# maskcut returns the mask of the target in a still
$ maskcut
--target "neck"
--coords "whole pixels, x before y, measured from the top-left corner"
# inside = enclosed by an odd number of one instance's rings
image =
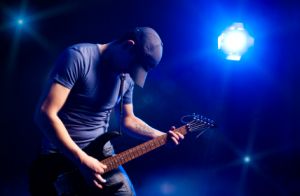
[[[97,44],[100,54],[102,55],[107,48],[109,44],[109,43],[105,44]]]

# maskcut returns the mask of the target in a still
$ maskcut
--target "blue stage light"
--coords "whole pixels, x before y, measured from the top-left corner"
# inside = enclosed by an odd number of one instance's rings
[[[252,160],[251,159],[249,156],[245,156],[244,158],[244,162],[247,163],[248,163]]]
[[[23,19],[18,19],[17,22],[18,25],[23,25],[24,22]]]
[[[246,52],[248,48],[254,44],[254,40],[248,33],[244,28],[244,27],[243,23],[234,23],[234,24],[227,28],[218,38],[218,49],[223,51],[227,56],[226,59],[231,60],[239,61],[240,60],[242,55]]]

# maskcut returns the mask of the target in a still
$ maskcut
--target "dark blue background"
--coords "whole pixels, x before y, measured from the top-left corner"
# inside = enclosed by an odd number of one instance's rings
[[[272,0],[266,1],[236,1],[156,0],[70,1],[31,1],[2,1],[0,22],[1,112],[1,140],[0,195],[27,195],[27,169],[37,154],[41,134],[34,125],[32,119],[33,113],[49,71],[59,53],[69,45],[82,42],[101,43],[109,42],[128,29],[137,26],[150,26],[156,29],[164,42],[164,56],[159,67],[150,73],[144,89],[136,88],[134,102],[136,115],[155,127],[165,131],[172,125],[180,126],[180,116],[195,112],[213,119],[218,123],[218,128],[207,132],[196,140],[196,134],[190,134],[180,146],[175,148],[164,148],[125,165],[139,195],[205,195],[209,196],[230,195],[300,195],[300,148],[299,119],[300,105],[299,82],[300,8],[297,1]],[[217,48],[217,36],[233,22],[243,22],[247,30],[255,39],[255,44],[239,62],[227,62]],[[115,140],[118,150],[126,149],[142,142],[125,135]],[[25,14],[22,29],[11,23],[22,8]],[[245,155],[251,156],[251,162],[247,164],[242,162]],[[118,126],[114,115],[111,124],[112,130]]]

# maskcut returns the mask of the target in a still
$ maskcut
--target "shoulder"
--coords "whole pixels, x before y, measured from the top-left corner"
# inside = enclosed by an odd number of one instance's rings
[[[98,52],[98,48],[97,44],[87,43],[80,43],[72,45],[67,48],[69,50],[73,50],[78,52],[82,54],[83,55],[89,54],[96,53]]]
[[[68,47],[63,50],[56,62],[56,65],[52,73],[53,74],[59,74],[65,77],[74,76],[78,75],[82,76],[88,72],[91,62],[95,62],[95,59],[99,59],[96,56],[97,48],[97,44],[83,43],[79,44],[75,44]]]
[[[75,44],[68,47],[63,51],[60,57],[60,61],[62,59],[66,61],[72,61],[72,63],[83,66],[91,66],[89,65],[99,61],[100,57],[99,49],[98,48],[97,44],[87,43],[78,43],[80,44]]]

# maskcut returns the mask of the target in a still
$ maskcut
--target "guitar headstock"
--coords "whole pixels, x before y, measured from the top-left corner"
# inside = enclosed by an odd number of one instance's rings
[[[194,114],[191,115],[187,115],[182,117],[181,120],[182,123],[186,124],[187,128],[188,126],[188,131],[192,132],[195,131],[203,131],[209,128],[217,127],[214,121],[210,119],[203,116],[198,115]]]

